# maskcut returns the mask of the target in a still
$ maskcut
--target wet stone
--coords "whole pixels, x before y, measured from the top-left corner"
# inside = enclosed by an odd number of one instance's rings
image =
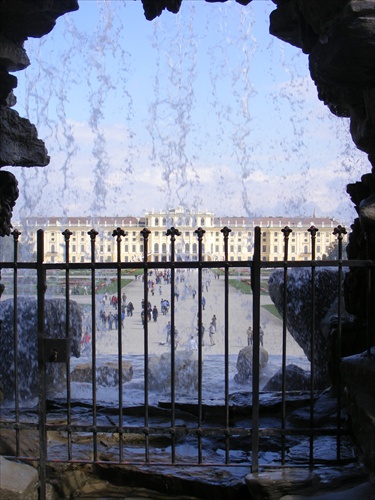
[[[246,346],[239,352],[236,365],[238,373],[234,377],[235,381],[240,384],[246,384],[250,379],[252,375],[253,369],[253,346]],[[266,366],[268,362],[268,352],[262,347],[260,347],[259,360],[260,368],[260,372],[262,372]]]
[[[10,461],[0,456],[0,498],[3,500],[38,500],[38,471],[29,465],[16,462]]]
[[[96,380],[98,385],[107,386],[115,386],[119,384],[119,377],[118,362],[107,362],[97,367],[97,375]],[[92,367],[91,363],[83,363],[75,366],[71,374],[71,378],[72,382],[91,383],[92,381]],[[127,361],[122,361],[122,379],[124,383],[132,380],[133,374],[133,367],[131,363]]]

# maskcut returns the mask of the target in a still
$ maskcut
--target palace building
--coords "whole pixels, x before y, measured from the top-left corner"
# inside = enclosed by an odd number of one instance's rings
[[[90,260],[91,252],[91,239],[88,233],[92,228],[98,232],[95,240],[96,262],[103,262],[117,260],[117,243],[112,231],[119,227],[125,231],[121,244],[121,259],[126,262],[143,261],[144,239],[141,232],[145,228],[149,229],[147,260],[157,262],[168,261],[170,257],[170,238],[166,233],[169,228],[174,227],[180,231],[175,243],[175,259],[180,260],[198,260],[198,239],[195,231],[199,227],[204,230],[202,251],[204,260],[224,260],[224,238],[221,228],[228,227],[231,231],[228,238],[228,260],[233,261],[247,261],[252,259],[254,247],[254,228],[258,225],[261,229],[261,258],[265,261],[281,261],[284,257],[284,236],[282,229],[287,226],[292,230],[289,237],[288,260],[311,260],[311,237],[308,229],[314,225],[318,230],[316,237],[316,259],[322,259],[331,251],[336,239],[333,231],[340,223],[334,219],[315,217],[215,217],[213,212],[198,210],[188,210],[180,207],[173,209],[146,212],[143,217],[70,217],[66,218],[52,217],[47,218],[33,217],[25,219],[22,223],[13,224],[21,233],[20,242],[27,244],[31,252],[36,252],[36,231],[41,228],[44,232],[45,261],[59,263],[65,261],[65,229],[70,230],[70,262],[86,262]]]

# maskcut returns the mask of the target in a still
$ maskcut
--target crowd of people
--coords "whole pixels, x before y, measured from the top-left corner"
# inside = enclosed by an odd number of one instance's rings
[[[145,322],[162,325],[156,329],[159,335],[163,331],[164,339],[158,343],[164,345],[173,345],[176,350],[179,346],[194,351],[200,346],[215,346],[219,338],[219,344],[223,341],[218,337],[217,320],[216,314],[212,315],[208,328],[206,330],[204,322],[207,326],[206,308],[208,299],[211,312],[210,295],[211,273],[205,273],[201,288],[197,298],[197,291],[190,281],[189,277],[185,278],[182,272],[176,273],[173,280],[175,286],[174,291],[170,289],[172,278],[170,269],[160,272],[156,270],[148,273],[147,287],[149,292],[147,302],[141,299],[139,311],[124,291],[119,298],[116,294],[110,295],[106,293],[102,296],[97,325],[98,330],[104,333],[108,331],[119,330],[119,324],[124,332],[126,330],[126,318],[132,318],[135,312],[135,318],[140,318],[144,327]],[[173,294],[175,307],[179,299],[179,286],[182,290],[183,300],[192,300],[196,301],[199,296],[201,300],[200,307],[196,304],[198,310],[197,315],[197,327],[189,334],[186,330],[186,318],[182,319],[177,315],[173,318],[178,324],[184,321],[183,330],[184,334],[181,339],[176,324],[172,335],[170,301],[163,297],[163,293]],[[253,331],[250,325],[247,330],[247,345],[253,345]],[[82,349],[86,349],[91,340],[85,335],[82,339]],[[160,298],[160,305],[156,304],[152,298],[154,295],[156,289]],[[260,328],[260,345],[263,346],[263,330]],[[155,327],[151,327],[150,332],[155,332]],[[207,330],[209,339],[204,337]],[[143,275],[143,284],[145,281],[145,275]],[[186,340],[183,338],[187,334]]]

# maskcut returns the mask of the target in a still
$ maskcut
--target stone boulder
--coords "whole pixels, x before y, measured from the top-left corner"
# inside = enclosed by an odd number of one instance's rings
[[[17,324],[18,382],[19,396],[21,400],[29,401],[38,396],[39,389],[38,374],[38,332],[37,299],[21,297],[17,301]],[[1,336],[0,349],[0,379],[3,390],[4,400],[13,400],[15,396],[14,345],[14,338],[15,334],[13,325],[14,309],[13,299],[8,299],[0,303]],[[65,330],[66,326],[65,317],[65,299],[45,299],[45,338],[65,338]],[[80,357],[80,346],[82,331],[82,310],[76,302],[70,301],[70,355]],[[47,381],[47,395],[52,396],[60,387],[60,382],[65,379],[65,363],[47,363],[46,369]]]
[[[242,384],[246,384],[252,376],[253,368],[253,346],[246,346],[239,352],[236,365],[238,373],[235,374],[234,379],[236,383]],[[262,371],[266,366],[268,362],[268,352],[264,348],[260,347],[260,371]]]
[[[348,412],[355,437],[355,441],[361,461],[372,471],[375,471],[375,361],[375,346],[371,350],[342,359],[341,372],[343,381],[346,387],[347,403]]]
[[[314,348],[315,383],[317,388],[324,388],[330,385],[330,380],[328,370],[330,355],[329,329],[323,327],[328,322],[327,314],[333,315],[332,307],[338,294],[338,270],[330,268],[316,268],[315,291],[315,331],[312,332],[313,313],[312,308],[312,290],[311,269],[303,268],[297,268],[288,270],[287,291],[287,329],[302,349],[311,363],[311,340],[313,332],[315,337]],[[284,292],[284,270],[275,270],[268,280],[270,296],[281,316],[283,315]]]
[[[310,389],[310,373],[304,370],[298,366],[293,364],[291,364],[286,366],[286,391],[306,391]],[[282,368],[276,374],[271,377],[262,389],[262,391],[273,392],[282,390]]]
[[[175,387],[177,392],[189,394],[193,390],[197,391],[198,383],[198,360],[196,352],[185,350],[187,351],[180,351],[175,353]],[[149,367],[148,381],[150,390],[166,392],[170,390],[171,384],[171,353],[167,352],[158,357],[149,357]]]
[[[0,496],[2,500],[38,500],[38,471],[33,467],[27,464],[17,462],[8,460],[0,456]]]
[[[0,136],[0,167],[7,165],[12,166],[18,166],[20,165],[28,167],[35,166],[45,166],[49,164],[50,159],[43,141],[38,138],[36,127],[26,119],[21,117],[15,110],[0,106],[0,122],[2,125],[2,132]]]
[[[115,362],[107,362],[98,366],[96,371],[97,373],[96,380],[98,385],[105,386],[117,386],[119,383],[119,375],[118,364]],[[71,382],[77,382],[92,383],[92,364],[88,362],[76,365],[71,374]],[[133,365],[127,361],[122,361],[122,367],[123,383],[128,382],[132,380],[133,374]]]

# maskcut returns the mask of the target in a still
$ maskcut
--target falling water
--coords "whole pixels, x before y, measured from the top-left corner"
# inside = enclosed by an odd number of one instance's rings
[[[241,214],[306,215],[317,209],[318,215],[342,217],[342,204],[327,195],[336,181],[341,187],[356,178],[364,160],[351,143],[347,125],[332,116],[318,99],[307,70],[307,55],[266,35],[272,2],[254,2],[246,7],[235,4],[215,5],[185,2],[179,15],[165,14],[151,23],[144,20],[141,6],[120,2],[82,2],[80,12],[63,16],[51,34],[39,40],[30,40],[26,46],[33,65],[18,76],[20,81],[18,96],[20,112],[35,123],[50,152],[51,166],[41,169],[14,169],[20,181],[21,196],[16,208],[15,217],[31,215],[110,215],[114,213],[143,215],[144,208],[181,206],[212,209],[216,215]],[[321,182],[319,170],[323,166],[328,186]],[[265,185],[277,196],[264,196]],[[351,211],[346,209],[345,218],[350,218]]]

